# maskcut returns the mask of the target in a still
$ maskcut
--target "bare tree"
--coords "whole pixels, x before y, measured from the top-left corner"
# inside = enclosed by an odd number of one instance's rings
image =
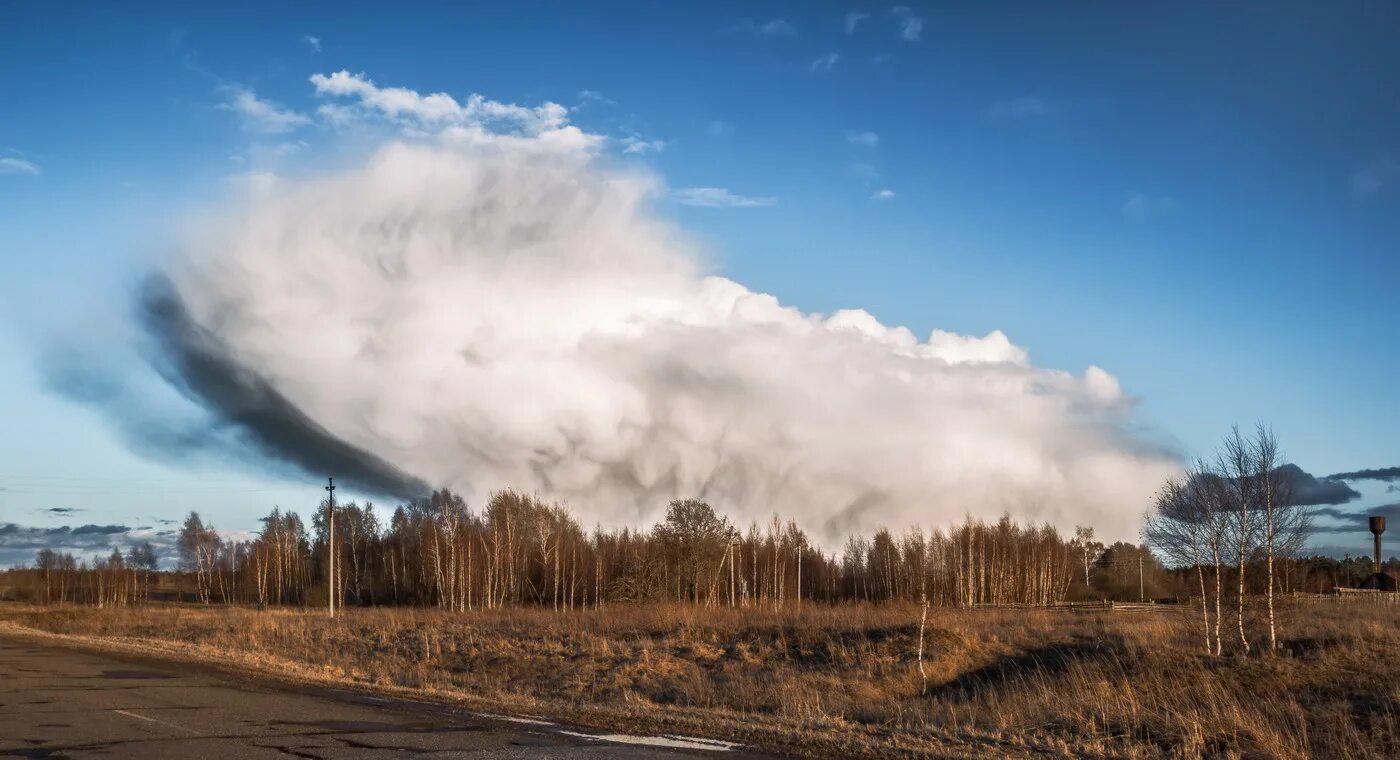
[[[1258,527],[1255,517],[1259,509],[1259,483],[1253,444],[1245,439],[1236,425],[1223,443],[1218,458],[1230,505],[1232,549],[1237,563],[1238,574],[1237,625],[1242,650],[1248,654],[1250,646],[1245,629],[1245,612],[1247,596],[1246,571],[1248,560],[1258,542]]]
[[[1275,558],[1291,556],[1302,545],[1311,529],[1311,512],[1305,507],[1294,502],[1291,490],[1292,481],[1281,468],[1278,442],[1272,430],[1261,423],[1257,427],[1251,450],[1254,459],[1256,487],[1263,512],[1261,530],[1266,562],[1266,597],[1270,652],[1277,650],[1277,639],[1274,598],[1275,594]]]

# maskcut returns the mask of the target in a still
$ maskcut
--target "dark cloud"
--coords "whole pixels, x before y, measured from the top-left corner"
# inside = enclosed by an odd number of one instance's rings
[[[247,433],[251,445],[272,460],[292,463],[316,478],[330,474],[361,490],[407,500],[424,496],[431,490],[427,484],[374,455],[342,441],[305,414],[262,377],[237,363],[215,336],[194,321],[168,281],[161,276],[148,279],[141,300],[143,322],[160,346],[160,372],[186,395],[221,420]]]
[[[1329,478],[1320,479],[1306,472],[1296,465],[1289,463],[1279,467],[1276,472],[1282,476],[1290,489],[1292,503],[1300,505],[1339,505],[1344,504],[1361,497],[1360,493],[1342,481]]]
[[[1350,480],[1378,480],[1387,482],[1400,481],[1400,466],[1376,469],[1366,469],[1329,475],[1324,479],[1337,481]]]
[[[139,293],[140,322],[153,342],[144,355],[160,378],[141,379],[120,368],[100,366],[92,352],[61,345],[49,346],[41,362],[45,381],[52,391],[102,411],[130,448],[163,461],[188,462],[206,457],[225,465],[232,462],[281,475],[310,475],[319,480],[329,475],[360,492],[403,500],[425,496],[431,490],[426,483],[401,471],[380,458],[340,440],[300,410],[262,377],[240,365],[216,338],[193,320],[178,296],[164,277],[151,277]]]
[[[1313,529],[1315,533],[1340,534],[1353,534],[1369,541],[1368,516],[1377,515],[1386,517],[1389,525],[1400,527],[1400,502],[1352,510],[1345,510],[1329,507],[1322,507],[1312,510],[1312,514],[1317,517],[1338,521],[1342,524],[1314,524]],[[1400,534],[1400,531],[1388,531],[1387,535]]]
[[[132,528],[122,525],[107,525],[85,524],[71,530],[71,535],[77,536],[84,535],[109,535],[129,532]]]
[[[77,526],[37,527],[6,523],[0,525],[0,567],[32,563],[38,551],[43,549],[72,554],[82,561],[108,555],[115,547],[124,553],[135,545],[150,542],[163,562],[168,563],[174,559],[177,535],[173,530],[162,533],[121,525],[107,525],[87,524]]]
[[[79,508],[65,507],[53,507],[42,510],[43,511],[56,514],[68,514],[85,511]]]

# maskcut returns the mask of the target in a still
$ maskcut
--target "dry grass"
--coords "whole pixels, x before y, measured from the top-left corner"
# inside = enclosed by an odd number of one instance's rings
[[[1400,757],[1400,606],[1331,603],[1284,609],[1285,653],[1274,657],[1203,657],[1194,619],[1179,616],[1028,611],[932,610],[925,645],[926,688],[915,664],[919,611],[912,607],[811,607],[797,611],[708,611],[676,606],[621,607],[568,614],[529,609],[453,614],[432,610],[384,609],[352,610],[334,622],[317,612],[168,606],[120,610],[0,607],[0,619],[51,632],[122,641],[164,642],[164,649],[243,663],[285,674],[308,675],[453,699],[478,708],[549,715],[590,725],[715,736],[798,754],[970,756],[1037,754],[1116,757]]]

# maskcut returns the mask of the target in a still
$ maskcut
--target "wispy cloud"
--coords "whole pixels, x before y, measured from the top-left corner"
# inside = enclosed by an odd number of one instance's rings
[[[0,175],[7,174],[16,174],[37,175],[41,174],[41,170],[39,166],[32,162],[24,159],[12,157],[0,157]]]
[[[816,58],[811,64],[809,69],[814,72],[823,71],[830,71],[838,62],[840,58],[839,54],[835,52],[830,52]]]
[[[1176,199],[1169,196],[1156,196],[1140,193],[1131,193],[1125,201],[1122,207],[1123,214],[1130,220],[1136,222],[1143,222],[1169,215],[1177,211],[1180,205]]]
[[[896,197],[896,193],[892,190],[888,189],[882,189],[872,194],[871,199],[878,201],[885,201],[894,199]]]
[[[879,144],[879,136],[875,133],[871,131],[863,131],[850,134],[847,137],[848,142],[856,146],[866,148],[876,148]]]
[[[916,15],[912,9],[906,6],[897,6],[890,9],[889,13],[895,20],[899,28],[899,38],[908,41],[918,41],[921,37],[924,26],[924,19]]]
[[[777,197],[754,197],[735,194],[725,188],[711,187],[679,188],[672,193],[678,203],[689,206],[706,207],[757,207],[772,206],[778,202]]]
[[[1400,481],[1400,466],[1374,469],[1367,469],[1338,473],[1326,476],[1324,480],[1377,480],[1387,482]]]
[[[1368,197],[1376,195],[1387,185],[1400,178],[1400,161],[1388,155],[1380,157],[1354,172],[1351,178],[1351,184],[1354,194],[1360,197]]]
[[[283,108],[273,102],[261,99],[249,88],[231,86],[224,88],[229,99],[219,107],[234,112],[241,118],[245,128],[254,131],[268,133],[283,133],[310,123],[310,118],[292,110]]]
[[[303,41],[305,42],[312,53],[320,53],[322,49],[321,39],[317,36],[307,34],[302,37]]]
[[[1032,119],[1044,116],[1049,112],[1050,106],[1043,98],[1032,96],[1024,96],[994,103],[987,110],[988,115],[1002,119]]]
[[[664,140],[650,140],[635,136],[626,136],[619,140],[623,148],[622,152],[625,154],[634,154],[638,155],[652,153],[658,153],[664,150],[667,144]]]
[[[753,19],[747,18],[726,29],[727,34],[745,34],[774,37],[782,36],[787,37],[794,37],[798,35],[798,29],[792,22],[784,18],[779,17],[764,22],[760,22]]]
[[[617,105],[616,101],[595,90],[587,89],[583,89],[578,92],[578,96],[581,103],[596,103],[604,105]]]
[[[869,17],[868,13],[856,11],[851,11],[846,14],[845,21],[845,30],[847,35],[853,35],[857,27],[861,21]]]
[[[342,70],[329,75],[315,74],[309,78],[319,95],[355,98],[359,109],[392,119],[410,122],[422,127],[477,126],[485,124],[515,126],[529,134],[537,134],[566,127],[568,108],[549,101],[538,107],[526,107],[494,101],[477,94],[470,95],[463,103],[445,93],[421,94],[415,90],[399,87],[380,87],[363,75]],[[336,110],[323,108],[318,111],[332,120],[351,118],[355,112],[340,107]]]

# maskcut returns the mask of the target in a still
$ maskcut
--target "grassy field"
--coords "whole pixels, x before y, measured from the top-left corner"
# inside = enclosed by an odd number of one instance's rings
[[[925,636],[922,677],[918,663],[919,609],[905,606],[808,607],[798,611],[706,610],[680,606],[621,606],[571,614],[529,609],[451,614],[433,610],[352,609],[333,622],[322,612],[183,606],[112,609],[0,606],[0,621],[112,646],[138,646],[164,654],[250,666],[287,676],[343,682],[461,702],[469,708],[555,717],[597,727],[725,738],[795,755],[982,757],[1028,755],[1126,757],[1400,757],[1400,605],[1317,601],[1283,608],[1283,652],[1277,656],[1203,657],[1197,618],[1187,615],[930,609]]]

